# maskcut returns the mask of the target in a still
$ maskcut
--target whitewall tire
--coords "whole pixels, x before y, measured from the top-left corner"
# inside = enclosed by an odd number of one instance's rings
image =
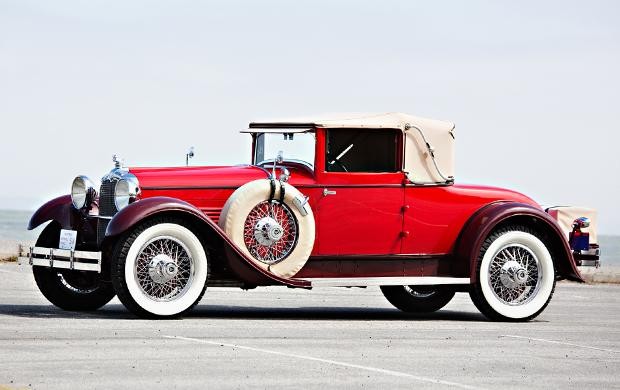
[[[545,308],[552,297],[555,286],[555,273],[552,255],[549,249],[534,231],[522,226],[510,226],[494,232],[483,243],[477,265],[477,280],[470,293],[473,302],[484,315],[493,320],[522,321],[530,320],[540,314]]]
[[[200,239],[180,221],[164,219],[149,222],[139,226],[117,244],[117,254],[113,261],[113,284],[120,300],[129,310],[142,317],[176,317],[186,312],[198,303],[204,293],[209,272],[208,259]]]

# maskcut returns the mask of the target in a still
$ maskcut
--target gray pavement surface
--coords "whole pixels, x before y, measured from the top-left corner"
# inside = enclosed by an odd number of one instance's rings
[[[620,388],[620,285],[582,285],[560,282],[550,305],[536,320],[526,323],[496,323],[488,321],[478,313],[466,294],[458,294],[444,310],[428,315],[406,315],[392,308],[377,288],[359,289],[320,289],[305,291],[282,288],[264,288],[248,291],[215,288],[208,290],[201,304],[183,320],[151,321],[134,318],[116,299],[97,312],[75,314],[62,311],[49,304],[39,293],[27,266],[0,263],[0,389],[195,388],[237,389],[290,388],[311,389],[346,388]]]

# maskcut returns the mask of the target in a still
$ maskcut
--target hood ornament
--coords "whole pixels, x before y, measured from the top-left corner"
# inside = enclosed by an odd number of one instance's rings
[[[115,154],[112,156],[112,160],[114,163],[115,169],[126,169],[125,162],[125,160],[120,158]]]

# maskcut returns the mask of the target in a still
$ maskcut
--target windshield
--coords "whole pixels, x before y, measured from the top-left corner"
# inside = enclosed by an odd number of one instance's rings
[[[254,165],[260,165],[266,162],[271,162],[277,157],[279,152],[281,152],[285,161],[291,161],[303,163],[314,170],[315,138],[315,132],[306,132],[304,133],[261,133],[257,134],[255,152]]]

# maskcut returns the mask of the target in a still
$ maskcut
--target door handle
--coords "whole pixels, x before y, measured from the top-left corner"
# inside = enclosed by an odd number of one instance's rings
[[[335,195],[336,193],[336,191],[329,190],[326,188],[324,188],[323,192],[323,196],[325,197],[329,195]]]

